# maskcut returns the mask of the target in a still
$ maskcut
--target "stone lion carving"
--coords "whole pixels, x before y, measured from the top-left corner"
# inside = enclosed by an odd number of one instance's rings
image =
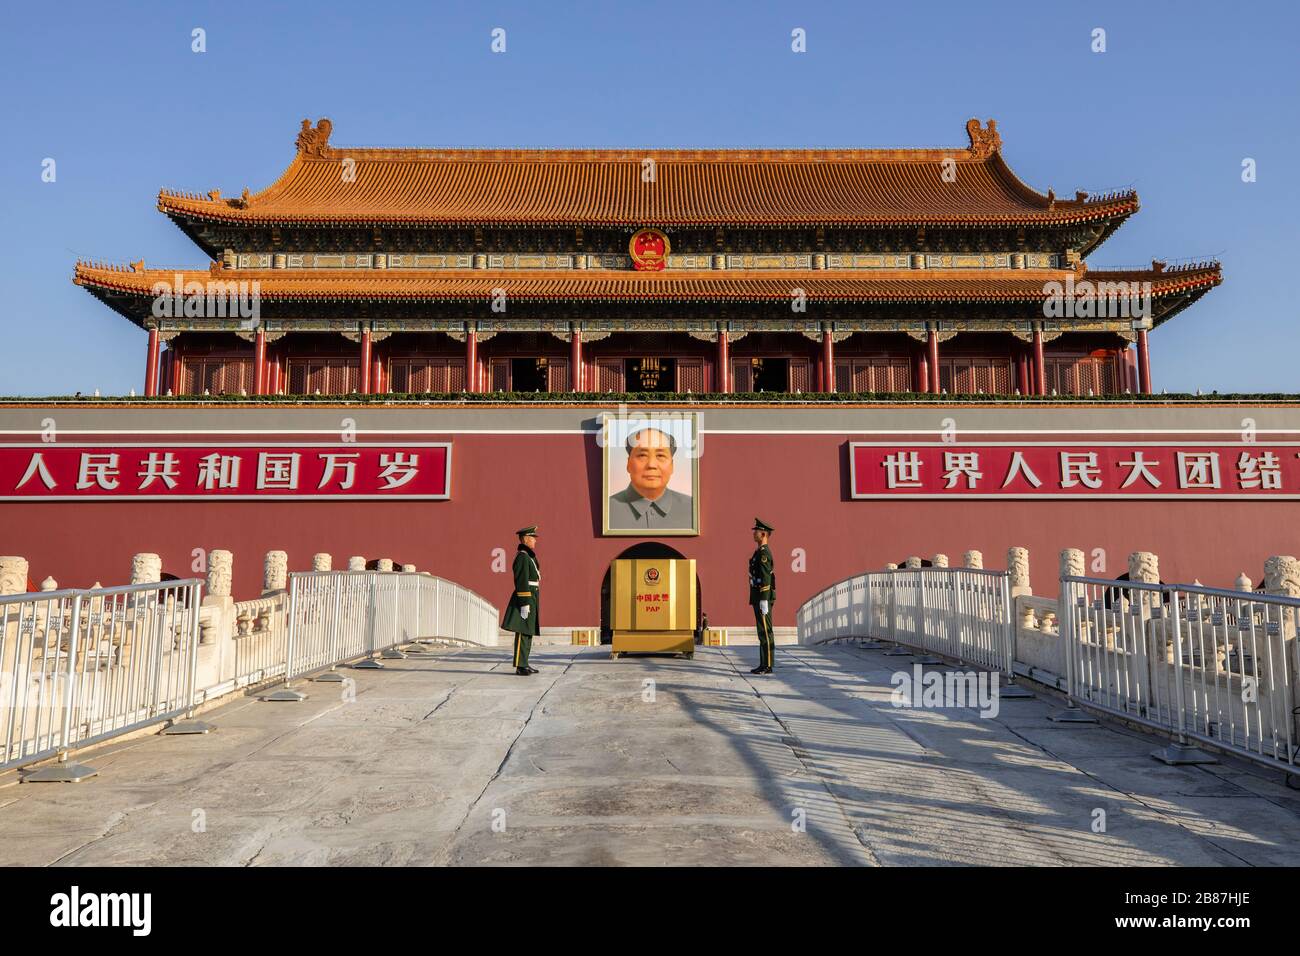
[[[209,596],[229,597],[232,593],[233,557],[232,551],[217,549],[208,553],[208,568],[207,587]]]

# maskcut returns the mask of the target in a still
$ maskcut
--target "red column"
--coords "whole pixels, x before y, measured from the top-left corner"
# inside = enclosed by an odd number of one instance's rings
[[[1033,366],[1034,394],[1041,395],[1047,395],[1043,336],[1041,329],[1036,328],[1033,333]]]
[[[581,329],[575,324],[572,330],[570,363],[571,379],[571,389],[574,393],[583,391],[583,380],[581,334]]]
[[[1017,376],[1017,386],[1021,395],[1026,395],[1030,394],[1029,374],[1029,362],[1028,357],[1022,347],[1017,352],[1016,356]]]
[[[477,344],[476,330],[468,329],[466,335],[466,362],[467,390],[472,393],[479,392]]]
[[[157,328],[150,328],[148,332],[147,358],[144,396],[156,396],[158,392],[158,374],[160,342]]]
[[[918,349],[913,356],[914,386],[919,393],[929,393],[929,374],[927,357],[925,351]]]
[[[173,344],[169,351],[172,355],[169,383],[169,387],[176,396],[182,394],[181,386],[184,373],[183,356],[178,344]]]
[[[1141,394],[1152,394],[1152,389],[1148,335],[1147,330],[1142,329],[1137,332],[1137,349],[1139,384],[1139,390]]]
[[[715,390],[720,393],[727,394],[731,392],[729,345],[729,332],[724,328],[720,328],[718,333],[716,361],[717,365]]]
[[[259,396],[266,394],[267,379],[266,346],[265,332],[260,328],[255,333],[255,351],[254,394]]]
[[[359,390],[361,394],[371,394],[371,366],[372,356],[370,330],[364,329],[361,334],[360,371],[360,381]]]
[[[829,328],[823,330],[822,353],[823,381],[823,391],[830,393],[835,393],[834,350],[832,333]]]
[[[266,394],[275,395],[280,395],[283,363],[283,357],[274,345],[268,345],[267,374],[268,381]]]
[[[385,394],[388,390],[388,384],[385,372],[384,350],[382,345],[372,344],[371,394]]]
[[[931,393],[938,394],[940,390],[939,357],[937,332],[934,328],[928,331],[927,345],[929,372],[929,389]]]

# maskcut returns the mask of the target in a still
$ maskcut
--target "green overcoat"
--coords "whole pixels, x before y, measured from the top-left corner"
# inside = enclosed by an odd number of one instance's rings
[[[534,636],[539,633],[539,607],[540,573],[535,553],[524,544],[519,544],[513,566],[514,588],[504,614],[502,628],[510,632]],[[526,619],[521,613],[526,606],[530,609]]]
[[[748,568],[749,590],[749,604],[757,608],[761,600],[768,600],[770,609],[774,604],[776,595],[776,577],[773,558],[769,546],[764,544],[756,549],[750,558]]]

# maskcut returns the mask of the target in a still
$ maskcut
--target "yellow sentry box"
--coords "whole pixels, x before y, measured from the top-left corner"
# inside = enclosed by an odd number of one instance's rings
[[[703,640],[704,645],[709,646],[728,646],[727,630],[719,628],[709,628],[704,631]]]
[[[596,646],[600,644],[600,628],[592,629],[574,629],[571,633],[571,645]]]
[[[697,619],[696,566],[695,559],[641,558],[615,560],[611,566],[610,615],[613,638],[611,656],[616,658],[624,653],[679,653],[691,659],[695,646],[694,637]]]

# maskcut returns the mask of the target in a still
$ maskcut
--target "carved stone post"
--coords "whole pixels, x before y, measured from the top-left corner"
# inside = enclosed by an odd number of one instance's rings
[[[886,570],[897,570],[899,566],[895,563],[886,563]]]
[[[1266,594],[1290,597],[1300,597],[1300,563],[1294,555],[1276,555],[1268,558],[1265,563],[1264,589]],[[1300,673],[1296,672],[1300,664],[1300,639],[1297,635],[1298,630],[1297,611],[1293,608],[1282,608],[1280,618],[1280,640],[1282,651],[1291,665],[1292,683],[1291,692],[1292,700],[1300,700]],[[1300,712],[1292,715],[1293,725],[1292,734],[1300,734]],[[1300,786],[1300,775],[1288,775],[1287,782],[1293,786]]]
[[[206,586],[206,593],[211,596],[228,597],[232,595],[233,561],[233,554],[228,550],[214,549],[208,553],[208,572]]]
[[[932,567],[945,568],[949,567],[949,560],[947,554],[938,553],[931,558]]]
[[[0,595],[13,595],[25,593],[27,589],[29,570],[29,563],[25,558],[18,556],[0,556]]]
[[[389,572],[393,571],[393,561],[389,558],[380,558],[377,563],[377,570],[383,572]]]
[[[138,553],[133,556],[130,584],[158,583],[161,579],[162,562],[159,555],[151,553]]]
[[[1033,594],[1030,580],[1029,565],[1029,553],[1027,549],[1022,547],[1010,547],[1007,552],[1007,566],[1012,597]]]
[[[232,617],[234,604],[232,596],[233,568],[233,553],[227,550],[213,549],[208,553],[208,572],[205,593],[201,604],[199,641],[201,645],[211,645],[223,640],[233,640],[233,621]],[[220,657],[227,649],[222,647],[213,665],[209,680],[214,683],[233,676],[234,662],[233,647],[226,661]]]
[[[365,570],[366,560],[364,556],[351,556],[348,560],[348,571],[361,571]]]
[[[909,569],[920,569],[922,566],[922,559],[918,556],[909,556],[906,560],[905,567]]]
[[[1066,548],[1061,551],[1061,578],[1083,578],[1087,569],[1084,565],[1083,551],[1077,548]],[[1061,585],[1061,592],[1057,598],[1057,629],[1065,632],[1066,615],[1075,612],[1064,605],[1068,596],[1066,585]],[[1083,623],[1083,627],[1087,627],[1087,623]],[[1075,593],[1082,593],[1076,589]]]
[[[405,573],[416,573],[417,569],[414,564],[401,564],[401,571]]]
[[[312,570],[319,572],[332,570],[332,555],[328,553],[318,553],[313,555],[312,562]]]
[[[1029,567],[1029,551],[1023,547],[1012,547],[1007,550],[1006,562],[1009,574],[1009,595],[1019,612],[1017,616],[1017,627],[1024,629],[1034,629],[1037,625],[1033,609],[1015,599],[1022,596],[1032,596]]]
[[[1060,577],[1081,577],[1085,575],[1085,554],[1081,549],[1068,548],[1060,551],[1059,564]],[[1082,594],[1081,586],[1071,587],[1063,583],[1059,589],[1058,599],[1057,628],[1063,638],[1070,637],[1067,633],[1067,622],[1072,619],[1075,610],[1067,605],[1072,595]],[[1087,626],[1086,616],[1081,619],[1083,628]],[[1071,649],[1062,646],[1063,653],[1070,653]]]
[[[1152,584],[1158,584],[1160,579],[1157,555],[1151,552],[1138,551],[1128,554],[1128,575],[1130,581]],[[1172,652],[1173,632],[1168,629],[1168,621],[1154,622],[1150,629],[1153,633],[1162,635],[1167,647],[1166,656]],[[1161,593],[1143,590],[1137,593],[1138,605],[1150,608],[1161,606]]]
[[[969,550],[964,553],[963,557],[964,567],[971,569],[983,569],[983,556],[981,551],[977,550]]]
[[[286,551],[275,550],[266,552],[264,567],[264,584],[263,593],[286,590],[287,586],[288,558]]]

